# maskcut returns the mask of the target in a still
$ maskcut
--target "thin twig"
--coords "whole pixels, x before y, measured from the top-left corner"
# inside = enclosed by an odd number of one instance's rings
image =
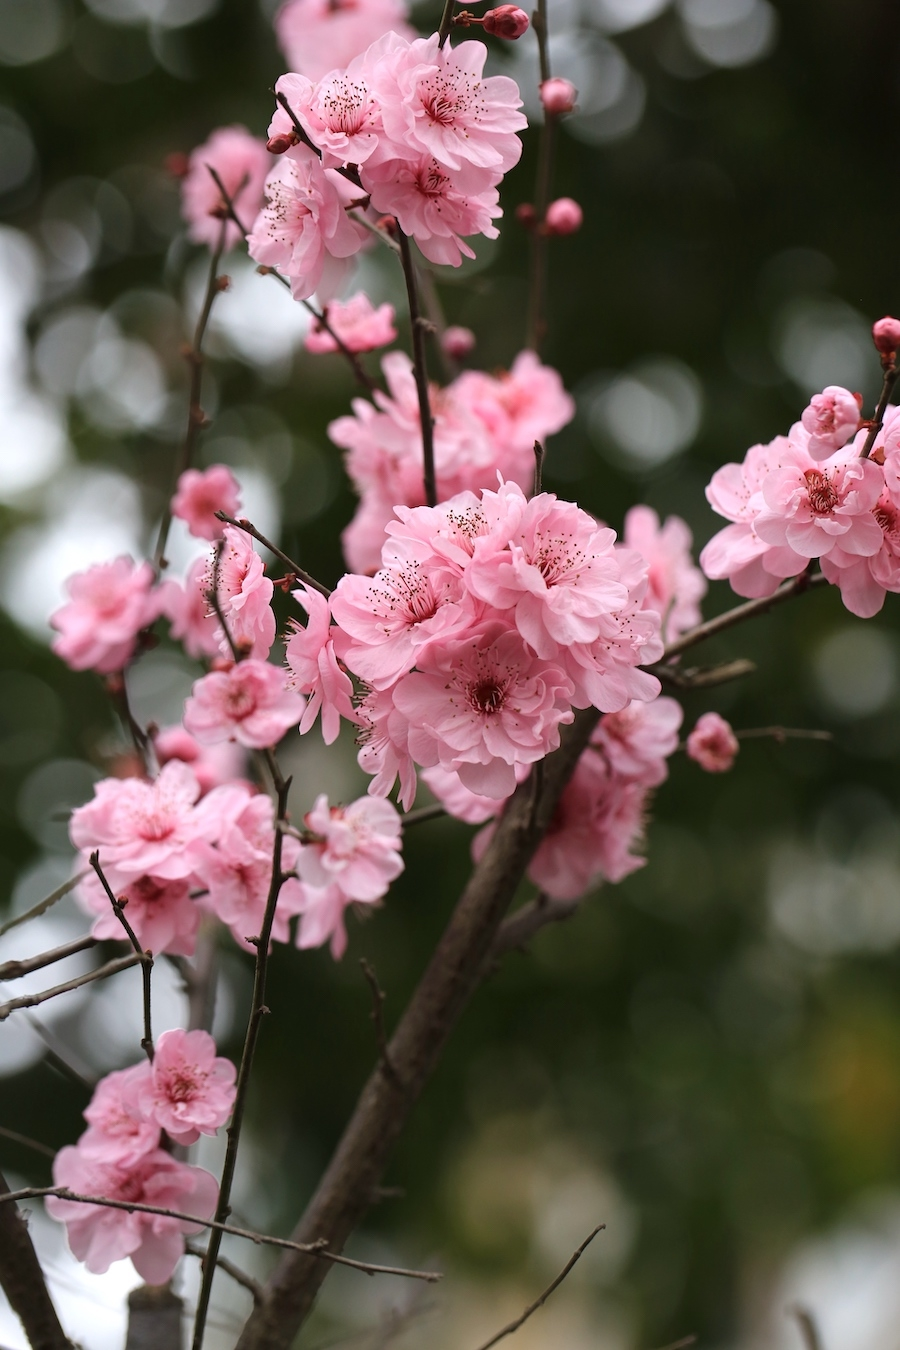
[[[405,813],[401,818],[401,822],[404,829],[447,815],[446,809],[440,803],[419,808]]]
[[[27,911],[8,920],[0,926],[0,937],[15,928],[41,915],[72,891],[87,875],[87,869],[83,869],[65,882]]]
[[[543,122],[539,134],[533,222],[531,232],[528,313],[526,345],[538,353],[546,328],[546,321],[544,313],[547,285],[547,263],[548,239],[544,226],[551,191],[553,168],[553,155],[557,116],[545,109]],[[546,0],[537,0],[537,7],[531,17],[538,44],[541,83],[549,80],[550,73]]]
[[[271,552],[308,587],[317,591],[328,599],[332,591],[314,578],[303,568],[263,535],[251,522],[244,518],[236,519],[221,511],[216,511],[215,514],[218,519],[250,535]]]
[[[822,1341],[816,1321],[810,1309],[797,1303],[787,1309],[788,1314],[793,1316],[797,1321],[804,1344],[806,1350],[823,1350]]]
[[[215,297],[223,289],[218,273],[218,267],[224,249],[228,220],[226,216],[222,221],[216,246],[211,256],[204,299],[195,329],[191,346],[184,353],[191,372],[186,433],[174,469],[172,485],[162,518],[154,558],[154,566],[157,574],[166,567],[165,553],[172,518],[171,503],[181,474],[190,467],[198,435],[206,421],[201,405],[203,360],[202,346]],[[210,172],[222,191],[221,179],[211,167]]]
[[[270,941],[277,903],[284,880],[282,869],[283,831],[275,829],[270,884],[260,934],[255,941],[256,957],[250,1011],[237,1078],[235,1099],[231,1123],[227,1132],[227,1143],[215,1216],[217,1223],[224,1222],[230,1213],[230,1200],[253,1063],[262,1019],[268,1011],[265,1000]],[[193,1335],[193,1350],[201,1350],[210,1298],[221,1241],[221,1232],[214,1228],[211,1233],[198,1300]],[[273,753],[269,750],[269,760],[277,792],[276,821],[286,822],[290,780],[282,777]]]
[[[734,731],[737,739],[746,739],[769,738],[773,739],[778,743],[782,743],[788,739],[799,739],[828,742],[834,740],[831,731],[801,728],[793,728],[781,726],[769,726]]]
[[[380,1060],[386,1076],[396,1085],[400,1086],[400,1080],[389,1053],[384,1023],[384,1003],[386,996],[379,984],[375,970],[365,958],[360,958],[360,965],[362,972],[370,987],[372,995],[372,1009],[370,1016],[374,1024],[376,1041]]]
[[[124,671],[106,677],[104,685],[115,707],[123,726],[131,738],[136,753],[145,773],[148,771],[148,758],[149,738],[146,732],[136,719],[131,708]]]
[[[423,267],[418,270],[420,296],[435,338],[435,343],[444,381],[447,385],[459,374],[459,363],[444,349],[443,338],[447,328],[446,318],[433,271],[427,267]]]
[[[49,1158],[54,1159],[58,1151],[30,1137],[4,1126],[0,1126],[0,1136]]]
[[[457,0],[445,0],[443,11],[438,32],[440,46],[443,47],[447,41],[453,25],[453,18]]]
[[[769,596],[751,600],[695,627],[677,639],[666,648],[661,661],[665,662],[684,651],[717,634],[758,615],[767,613],[773,607],[806,591],[828,584],[822,572],[811,575],[805,572],[785,583]],[[656,673],[656,666],[650,668]]]
[[[860,458],[868,458],[883,424],[884,415],[889,403],[895,385],[900,374],[900,369],[895,364],[892,358],[885,358],[883,362],[884,375],[882,388],[878,403],[865,441],[860,453]]]
[[[152,1032],[152,986],[151,982],[153,963],[152,954],[142,948],[141,944],[125,913],[125,903],[115,896],[102,869],[99,859],[99,851],[95,850],[90,856],[89,860],[109,900],[116,916],[123,928],[142,966],[143,1002],[143,1022],[144,1032],[140,1045],[152,1065],[154,1055],[154,1046]]]
[[[545,452],[544,446],[538,440],[534,440],[534,453],[535,465],[533,485],[533,496],[539,495],[542,490],[542,475]]]
[[[246,1289],[251,1293],[255,1304],[259,1304],[262,1299],[262,1285],[253,1277],[245,1272],[228,1258],[220,1254],[217,1260],[217,1265],[237,1283]],[[188,1242],[185,1248],[186,1254],[196,1257],[203,1263],[206,1259],[207,1254],[205,1249]]]
[[[755,662],[743,658],[739,658],[713,667],[681,668],[676,665],[669,666],[659,665],[654,668],[654,673],[663,683],[679,689],[688,690],[714,687],[754,673],[757,668]]]
[[[537,1299],[527,1307],[519,1317],[508,1324],[482,1345],[477,1350],[488,1350],[501,1340],[517,1331],[547,1300],[566,1278],[583,1253],[599,1232],[605,1229],[605,1224],[599,1224],[588,1236],[573,1254],[562,1270]]]
[[[258,1245],[268,1245],[301,1252],[331,1263],[344,1265],[370,1275],[381,1274],[399,1276],[434,1283],[444,1278],[440,1272],[422,1271],[355,1260],[329,1250],[324,1240],[310,1243],[300,1243],[242,1228],[214,1219],[203,1218],[181,1211],[139,1203],[76,1193],[65,1187],[50,1186],[25,1188],[0,1194],[0,1205],[53,1196],[76,1203],[91,1204],[129,1212],[150,1214],[195,1224],[217,1234],[228,1234],[249,1240]]]
[[[26,1020],[35,1031],[45,1045],[45,1060],[84,1091],[89,1097],[97,1084],[97,1076],[83,1060],[45,1025],[34,1011],[27,1014]]]
[[[273,89],[271,91],[277,101],[290,118],[294,131],[300,141],[313,151],[320,160],[322,159],[322,151],[311,139],[292,108],[285,94],[281,91]],[[353,166],[341,167],[336,166],[335,171],[359,188],[364,191],[358,172]]]
[[[411,326],[414,370],[420,416],[423,459],[424,494],[427,506],[435,506],[438,502],[434,457],[434,426],[429,394],[425,337],[425,322],[420,310],[416,270],[408,236],[397,226],[400,249],[400,254],[406,285]]]
[[[134,953],[111,961],[92,971],[54,987],[31,994],[20,996],[0,1005],[0,1022],[4,1021],[15,1011],[38,1006],[51,999],[98,980],[108,978],[141,962],[143,958]]]
[[[31,958],[20,960],[11,960],[0,964],[0,982],[11,981],[25,976],[97,945],[97,939],[88,935],[39,954]]]
[[[368,219],[363,212],[355,210],[348,210],[347,215],[370,232],[375,238],[388,247],[396,254],[400,254],[400,246],[387,231]]]

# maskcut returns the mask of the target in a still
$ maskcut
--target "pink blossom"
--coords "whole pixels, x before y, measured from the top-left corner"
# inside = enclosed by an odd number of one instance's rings
[[[217,1056],[213,1037],[203,1030],[187,1031],[176,1029],[162,1033],[157,1039],[150,1073],[142,1075],[134,1090],[135,1099],[144,1118],[156,1123],[177,1143],[191,1145],[203,1134],[212,1135],[228,1120],[234,1102],[236,1069],[228,1059]]]
[[[612,770],[621,778],[633,779],[649,787],[656,787],[666,779],[668,771],[666,761],[678,748],[678,734],[683,718],[683,710],[674,698],[660,697],[651,702],[633,701],[621,711],[602,716],[590,742],[602,752]]]
[[[841,449],[858,430],[860,418],[861,397],[839,386],[827,386],[821,394],[815,394],[801,416],[802,425],[809,434],[807,449],[812,458],[816,460],[826,459],[836,451]]]
[[[228,631],[233,642],[255,659],[264,661],[275,638],[276,624],[271,602],[274,591],[273,582],[266,577],[262,559],[256,554],[247,533],[227,525],[223,533],[224,547],[216,551],[207,566],[204,580],[207,593],[215,589]],[[230,645],[219,627],[219,650],[225,655],[231,656]]]
[[[112,561],[95,565],[70,577],[66,584],[70,600],[51,616],[50,625],[60,633],[52,642],[52,650],[74,670],[94,669],[103,675],[120,671],[128,664],[134,652],[138,633],[154,621],[160,612],[159,595],[152,592],[154,573],[149,563],[136,564],[126,555]]]
[[[404,233],[412,237],[425,257],[432,263],[459,266],[463,257],[474,258],[475,254],[463,237],[480,234],[493,240],[500,233],[491,221],[502,214],[497,187],[501,174],[499,170],[478,168],[465,164],[452,171],[425,150],[413,158],[407,156],[381,160],[361,166],[361,177],[376,210],[395,217]]]
[[[518,162],[522,145],[516,133],[528,124],[519,110],[522,106],[516,81],[504,76],[483,77],[487,49],[483,42],[471,41],[442,45],[437,34],[408,43],[397,41],[376,67],[374,84],[386,137],[403,151],[395,157],[400,160],[417,154],[434,160],[455,175],[466,165],[497,172],[498,178]]]
[[[575,411],[574,399],[565,391],[559,372],[543,364],[535,352],[526,349],[518,355],[509,371],[491,375],[475,371],[464,372],[452,386],[455,399],[469,409],[486,428],[497,446],[518,456],[527,454],[532,470],[534,440],[544,441],[571,421]],[[502,460],[496,464],[506,478],[516,476]]]
[[[226,465],[216,464],[204,471],[189,468],[179,477],[177,491],[172,501],[172,515],[185,521],[191,534],[199,538],[214,540],[222,538],[224,524],[215,517],[216,510],[235,517],[240,505],[239,487],[230,469]]]
[[[391,32],[354,59],[343,69],[332,69],[315,82],[302,74],[288,73],[276,82],[275,93],[286,98],[292,112],[322,156],[323,168],[339,168],[348,163],[362,165],[378,148],[383,136],[380,106],[372,91],[372,80],[379,63],[398,40]],[[269,127],[270,135],[296,135],[294,122],[280,101]]]
[[[409,721],[395,704],[393,691],[372,691],[363,698],[356,710],[360,730],[358,734],[359,749],[358,762],[363,771],[373,776],[368,792],[376,796],[387,796],[399,775],[401,804],[408,810],[411,806],[416,794],[416,770],[409,748]]]
[[[425,767],[437,764],[456,771],[465,786],[484,796],[506,797],[516,785],[516,765],[533,763],[559,746],[559,726],[573,720],[571,706],[572,684],[562,670],[532,656],[519,634],[502,621],[494,618],[470,629],[466,636],[432,647],[421,669],[403,677],[393,691],[394,704],[410,724],[408,747],[414,759]]]
[[[887,316],[875,322],[872,330],[874,343],[877,349],[883,356],[891,357],[900,345],[900,320]]]
[[[314,589],[301,586],[292,592],[294,598],[307,613],[308,619],[305,628],[293,621],[294,629],[286,644],[286,659],[294,688],[308,699],[299,722],[299,730],[303,735],[310,729],[321,711],[323,739],[328,746],[338,738],[341,717],[349,721],[356,721],[351,700],[353,689],[350,678],[340,665],[335,653],[329,601]]]
[[[396,808],[388,801],[370,796],[359,799],[346,807],[329,807],[327,795],[321,794],[305,818],[307,828],[320,839],[302,848],[297,861],[297,869],[300,879],[313,886],[338,885],[348,901],[371,903],[383,898],[392,882],[405,869],[401,854],[401,822]]]
[[[453,359],[460,361],[465,359],[474,350],[476,343],[476,337],[472,330],[466,327],[451,324],[441,335],[440,340],[442,348],[446,354]]]
[[[253,220],[262,205],[263,184],[273,162],[264,142],[253,136],[243,126],[231,126],[215,130],[205,143],[192,151],[188,161],[188,171],[182,183],[182,212],[189,225],[189,234],[193,241],[214,248],[218,247],[224,223],[224,248],[232,249],[241,237],[241,232],[232,220],[227,220],[227,206],[209,168],[216,170],[240,220],[246,224]]]
[[[99,1081],[84,1115],[90,1126],[78,1142],[78,1149],[87,1158],[128,1168],[159,1146],[161,1131],[159,1124],[142,1116],[134,1107],[134,1089],[151,1076],[150,1064],[146,1062],[131,1068],[112,1072]]]
[[[128,1257],[143,1280],[152,1285],[163,1285],[171,1276],[184,1252],[184,1235],[202,1232],[203,1223],[76,1202],[50,1196],[45,1203],[49,1216],[66,1225],[71,1251],[94,1274],[103,1274],[113,1262]],[[88,1157],[80,1146],[66,1146],[57,1154],[53,1167],[54,1184],[74,1192],[184,1212],[203,1220],[213,1215],[219,1188],[214,1177],[204,1170],[178,1161],[161,1149],[154,1149],[127,1166]]]
[[[508,40],[516,40],[526,32],[529,26],[528,15],[520,8],[512,4],[504,4],[485,12],[482,20],[484,31],[492,35]]]
[[[575,106],[577,91],[571,82],[562,78],[556,77],[545,80],[541,83],[539,92],[542,105],[546,113],[552,116],[560,116],[572,112]]]
[[[623,538],[625,544],[639,553],[649,565],[648,585],[643,607],[656,611],[662,618],[664,639],[668,643],[701,622],[700,602],[707,590],[707,583],[691,557],[692,536],[689,528],[680,517],[670,515],[662,527],[655,511],[646,506],[639,505],[630,509],[625,518]]]
[[[457,773],[444,769],[439,765],[423,770],[421,778],[449,815],[470,824],[482,824],[497,815],[502,808],[502,802],[494,798],[473,793],[463,785]],[[530,770],[528,765],[517,766],[516,777],[519,782],[523,781]]]
[[[739,743],[729,723],[715,712],[707,712],[700,717],[686,740],[686,754],[709,773],[721,773],[731,769],[739,749]]]
[[[565,236],[577,232],[583,224],[583,210],[577,201],[568,197],[564,197],[555,200],[549,204],[544,215],[543,228],[545,233],[552,236]]]
[[[248,239],[249,255],[257,262],[275,268],[290,280],[293,298],[301,300],[317,292],[322,300],[330,299],[343,285],[349,270],[349,258],[359,250],[363,235],[346,214],[344,198],[348,185],[331,170],[324,170],[318,157],[309,147],[301,144],[290,150],[278,160],[267,178],[265,188],[267,203],[257,218]]]
[[[333,958],[338,961],[344,954],[348,941],[344,918],[349,903],[343,890],[335,883],[322,887],[291,880],[286,883],[286,890],[290,888],[291,906],[300,917],[297,931],[296,946],[301,949],[317,948],[330,940],[330,950]]]
[[[769,546],[786,546],[805,558],[819,558],[839,546],[844,552],[860,556],[871,556],[881,548],[882,533],[872,513],[884,485],[882,469],[870,460],[859,458],[853,446],[818,464],[800,447],[792,445],[782,458],[782,467],[765,478],[762,488],[763,508],[753,523],[757,536]]]
[[[316,81],[331,71],[345,68],[379,38],[392,30],[405,39],[413,39],[415,32],[406,21],[409,13],[405,0],[288,0],[277,13],[275,19],[276,36],[291,69]]]
[[[117,887],[117,898],[124,898],[127,903],[127,918],[143,949],[152,953],[191,956],[194,952],[200,915],[198,908],[190,897],[190,884],[186,878],[167,880],[146,874],[128,880],[126,884]],[[79,884],[77,896],[83,908],[96,917],[91,930],[92,936],[100,940],[123,940],[124,931],[98,878],[91,869]]]
[[[153,748],[160,767],[172,759],[180,760],[190,765],[204,794],[219,785],[241,777],[246,768],[246,756],[243,749],[233,742],[221,742],[214,745],[202,745],[181,725],[157,729],[153,736]]]
[[[181,642],[188,656],[196,660],[217,655],[220,650],[218,621],[211,608],[207,594],[209,587],[209,566],[205,558],[199,558],[191,566],[183,584],[173,577],[163,582],[159,589],[161,612],[170,620],[170,636]]]
[[[351,352],[366,352],[388,345],[396,339],[397,331],[394,326],[394,307],[387,302],[375,309],[365,292],[360,291],[344,302],[333,301],[326,307],[325,317],[330,328]],[[336,341],[324,327],[314,324],[307,335],[304,344],[307,350],[313,353],[330,353],[339,350]]]
[[[93,800],[73,811],[69,826],[70,837],[75,847],[87,853],[99,849],[101,864],[114,888],[145,875],[164,880],[178,880],[188,877],[193,870],[204,828],[195,807],[200,791],[196,777],[186,764],[174,759],[164,766],[155,780],[150,782],[135,778],[108,778],[95,783]]]
[[[844,604],[848,610],[862,618],[872,617],[882,610],[886,592],[900,592],[900,510],[897,503],[897,495],[886,488],[872,513],[882,532],[882,545],[878,552],[868,558],[846,553],[838,546],[821,560],[822,571],[830,583],[838,586]],[[890,456],[885,463],[886,474],[891,461]]]
[[[195,682],[191,695],[185,703],[184,727],[203,744],[232,739],[249,748],[262,749],[276,744],[290,727],[298,723],[305,706],[299,695],[286,687],[283,671],[267,662],[250,658],[234,665],[227,671],[214,671]]]

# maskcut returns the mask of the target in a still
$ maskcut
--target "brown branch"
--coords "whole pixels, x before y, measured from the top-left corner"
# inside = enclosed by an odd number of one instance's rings
[[[256,1279],[245,1272],[233,1262],[219,1253],[217,1260],[217,1266],[227,1274],[237,1283],[249,1291],[253,1297],[254,1303],[260,1303],[262,1296],[262,1286]],[[186,1254],[199,1258],[201,1263],[205,1261],[207,1254],[205,1249],[188,1242],[186,1246]]]
[[[142,967],[143,1007],[143,1019],[144,1033],[140,1043],[151,1065],[154,1057],[154,1046],[152,1032],[152,987],[151,982],[153,963],[153,958],[150,952],[143,949],[137,936],[125,914],[125,902],[117,898],[111,888],[100,864],[99,851],[95,850],[90,856],[89,861],[97,876],[110,902],[115,914],[126,934]]]
[[[124,728],[131,738],[135,751],[145,773],[148,773],[148,758],[149,738],[146,732],[134,716],[129,699],[124,670],[106,677],[103,682]]]
[[[329,1249],[325,1239],[304,1243],[265,1234],[213,1219],[207,1219],[182,1211],[135,1202],[117,1200],[102,1196],[94,1196],[73,1192],[65,1187],[49,1186],[23,1188],[13,1192],[0,1193],[0,1213],[5,1205],[54,1196],[68,1201],[116,1209],[132,1213],[143,1213],[165,1217],[197,1225],[218,1234],[228,1234],[251,1241],[257,1245],[267,1245],[298,1252],[324,1262],[343,1265],[370,1275],[384,1274],[421,1280],[428,1283],[436,1283],[444,1277],[440,1272],[424,1271],[360,1261],[346,1257]]]
[[[544,225],[552,184],[554,141],[558,116],[545,109],[543,121],[539,134],[533,222],[531,233],[528,309],[526,345],[538,353],[546,330],[545,308],[547,287],[547,258],[549,241]],[[550,78],[547,13],[546,0],[537,0],[537,7],[531,17],[538,44],[541,83]]]
[[[884,372],[882,389],[866,439],[860,453],[860,458],[868,458],[871,452],[878,434],[883,425],[884,415],[888,406],[895,385],[900,374],[893,357],[884,357],[882,363]]]
[[[408,236],[397,225],[401,259],[406,285],[411,326],[414,371],[418,400],[422,440],[424,493],[427,506],[435,506],[438,502],[434,456],[434,424],[429,395],[425,337],[427,320],[423,319],[420,308],[416,270]]]
[[[666,1346],[660,1348],[660,1350],[687,1350],[688,1347],[695,1345],[698,1339],[697,1335],[692,1333],[667,1344]]]
[[[0,926],[0,938],[8,932],[30,920],[41,915],[72,891],[87,875],[87,869],[83,869],[27,911],[8,920]]]
[[[27,1016],[28,1023],[36,1032],[45,1045],[45,1056],[48,1062],[90,1096],[96,1086],[97,1078],[89,1066],[75,1054],[71,1047],[64,1044],[41,1020],[32,1010]]]
[[[435,804],[416,809],[406,813],[400,818],[404,829],[447,815],[446,809],[441,804]]]
[[[55,1158],[58,1151],[38,1141],[9,1128],[0,1125],[0,1136],[51,1159]]]
[[[780,586],[771,596],[750,600],[688,631],[667,647],[659,664],[668,661],[673,657],[705,640],[758,615],[765,614],[772,608],[808,590],[828,584],[822,573],[810,574],[806,572]],[[658,674],[658,666],[647,667]]]
[[[584,897],[580,896],[573,900],[555,900],[541,893],[535,900],[522,906],[504,920],[498,930],[488,958],[492,966],[504,955],[514,950],[520,950],[541,929],[549,924],[562,922],[573,916],[580,907]]]
[[[244,518],[236,519],[222,511],[214,512],[218,519],[248,534],[259,542],[295,574],[298,579],[308,587],[317,591],[327,598],[331,595],[330,589],[318,581],[263,535],[257,529],[251,522]]]
[[[793,1316],[797,1321],[804,1344],[805,1350],[822,1350],[822,1342],[817,1323],[811,1311],[807,1307],[798,1304],[790,1306],[787,1310],[788,1314]]]
[[[219,541],[216,547],[212,573],[212,583],[206,593],[206,597],[219,621],[228,646],[234,661],[238,664],[247,653],[239,648],[232,635],[224,613],[219,595],[219,582],[221,559],[225,543],[224,539]]]
[[[689,690],[714,687],[737,679],[756,672],[756,662],[742,658],[711,667],[681,668],[675,666],[655,666],[654,672],[662,683],[683,690]]]
[[[42,1270],[24,1219],[12,1203],[0,1203],[0,1283],[14,1312],[18,1317],[33,1350],[72,1350],[71,1344],[63,1331],[51,1299]],[[5,1178],[0,1172],[0,1201],[8,1200],[11,1194]]]
[[[399,1087],[400,1083],[399,1077],[390,1057],[384,1023],[384,1003],[386,996],[379,984],[375,970],[365,958],[360,958],[360,966],[363,974],[370,987],[373,1005],[370,1016],[374,1024],[376,1041],[381,1064],[387,1077]]]
[[[97,940],[89,935],[23,960],[11,960],[0,964],[0,982],[11,981],[25,976],[97,945]]]
[[[770,738],[782,745],[787,739],[800,739],[824,742],[829,742],[833,740],[833,735],[830,731],[804,728],[793,728],[781,726],[770,726],[766,727],[737,730],[734,733],[738,740]]]
[[[500,1341],[518,1330],[548,1299],[565,1279],[598,1233],[605,1229],[606,1224],[600,1224],[593,1230],[572,1255],[562,1270],[536,1300],[531,1303],[518,1318],[508,1324],[487,1341],[480,1346],[477,1350],[489,1350]]]
[[[441,47],[444,46],[449,36],[453,23],[454,13],[457,0],[445,0],[443,11],[438,32]]]
[[[143,958],[135,954],[131,954],[111,961],[93,971],[87,973],[54,987],[28,995],[23,995],[8,1001],[0,1006],[0,1022],[4,1021],[16,1010],[35,1007],[53,998],[98,980],[110,977],[141,962]]]

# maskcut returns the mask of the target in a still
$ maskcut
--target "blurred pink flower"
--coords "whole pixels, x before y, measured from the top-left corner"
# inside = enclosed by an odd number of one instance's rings
[[[184,727],[203,744],[232,739],[249,748],[262,749],[277,744],[290,726],[298,724],[305,705],[300,696],[286,687],[284,671],[268,662],[250,658],[234,665],[227,671],[215,671],[197,680],[185,704]]]
[[[700,717],[686,740],[686,754],[709,773],[721,773],[731,769],[740,746],[729,723],[715,712],[707,712]]]
[[[74,670],[94,669],[103,675],[121,671],[128,663],[134,652],[138,633],[153,622],[160,613],[160,593],[153,591],[154,574],[150,563],[136,564],[126,555],[112,561],[95,565],[70,577],[66,584],[70,600],[51,615],[50,624],[60,634],[52,642],[52,650]]]
[[[192,151],[188,161],[188,171],[182,182],[182,213],[188,223],[191,240],[214,248],[218,246],[228,209],[219,188],[209,171],[209,166],[216,170],[238,216],[245,228],[249,227],[262,206],[263,184],[273,162],[262,139],[252,136],[243,126],[230,126],[215,130],[204,143]],[[224,245],[226,251],[234,247],[242,236],[236,224],[230,218],[225,225]]]
[[[394,307],[387,302],[375,309],[365,292],[359,291],[345,302],[333,301],[326,307],[325,317],[330,328],[351,352],[366,352],[388,345],[396,339],[397,331],[394,325]],[[337,342],[324,327],[314,323],[304,341],[305,348],[312,353],[332,353],[338,350]]]
[[[240,505],[239,488],[231,469],[221,464],[214,464],[204,471],[188,468],[179,478],[176,493],[172,500],[172,514],[186,523],[190,533],[196,537],[212,541],[223,537],[224,524],[215,517],[216,510],[235,517]]]

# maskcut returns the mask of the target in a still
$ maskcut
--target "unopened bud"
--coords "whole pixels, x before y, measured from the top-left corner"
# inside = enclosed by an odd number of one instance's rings
[[[396,232],[397,226],[396,218],[392,215],[384,215],[380,217],[376,223],[377,228],[393,236]]]
[[[544,220],[544,230],[546,234],[559,236],[572,234],[579,230],[583,222],[583,211],[579,204],[573,199],[565,197],[556,200],[548,206]]]
[[[225,274],[220,274],[216,279],[216,290],[219,292],[227,291],[231,285],[231,279],[229,275]]]
[[[542,105],[546,113],[557,116],[573,112],[577,95],[577,91],[572,83],[564,78],[554,77],[543,82],[540,86],[540,97]]]
[[[456,360],[461,360],[468,356],[474,348],[476,343],[475,334],[468,328],[461,326],[450,326],[444,332],[441,339],[441,345],[445,353],[450,357]]]
[[[187,155],[182,152],[173,152],[165,157],[164,164],[165,170],[171,177],[179,179],[185,177],[189,171],[189,160]]]
[[[536,214],[533,205],[529,203],[521,203],[515,209],[515,217],[517,221],[527,229],[533,228],[536,221]]]
[[[887,316],[874,323],[872,331],[873,341],[876,348],[883,356],[892,356],[900,347],[900,320]]]
[[[516,40],[525,33],[529,25],[528,15],[520,7],[510,4],[504,4],[485,13],[483,17],[483,28],[485,32],[507,40]]]
[[[299,143],[299,139],[295,132],[289,133],[282,133],[271,136],[267,141],[266,146],[267,150],[272,154],[279,155],[284,153],[295,145]]]

